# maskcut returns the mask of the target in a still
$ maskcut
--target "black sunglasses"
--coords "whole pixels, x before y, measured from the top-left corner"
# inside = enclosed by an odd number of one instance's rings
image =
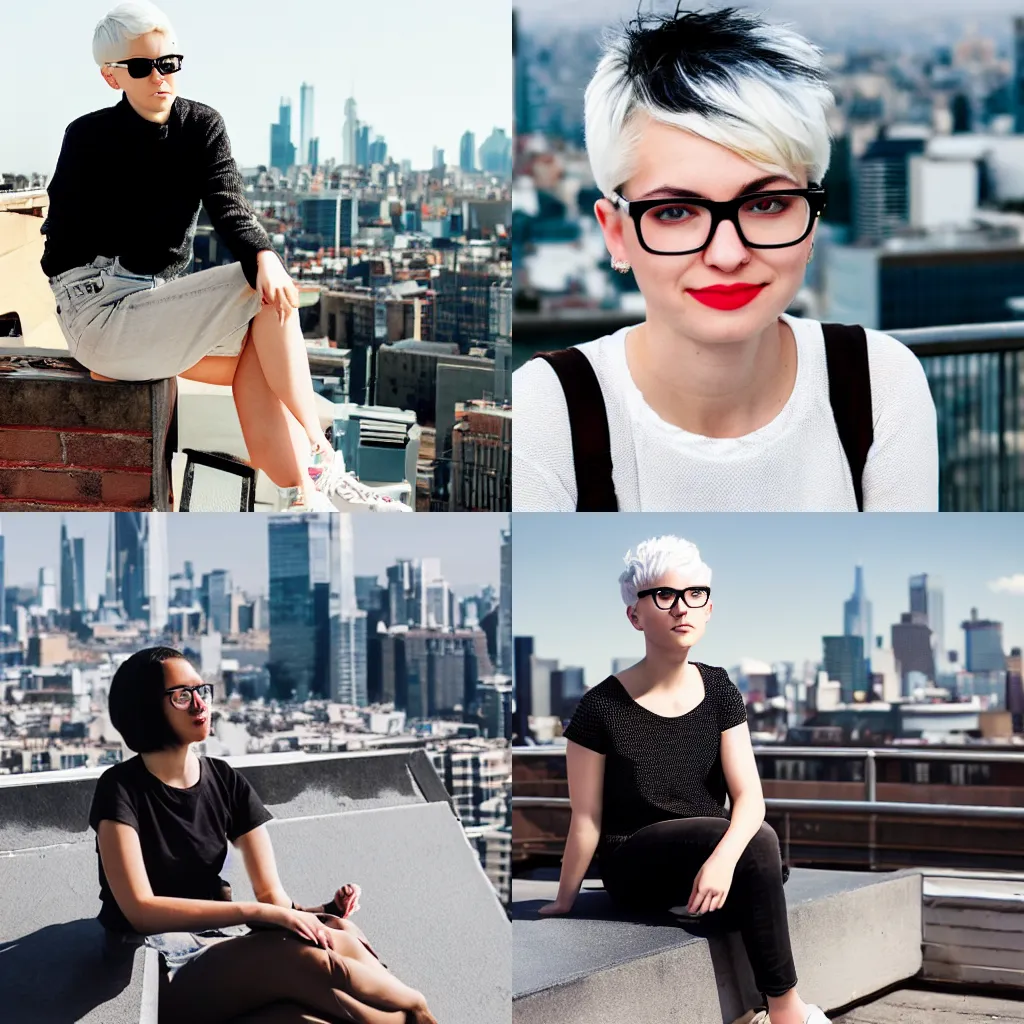
[[[680,589],[665,587],[661,587],[642,590],[637,592],[637,599],[651,595],[656,606],[662,610],[671,610],[680,599],[688,608],[700,608],[705,606],[710,598],[710,587],[699,586]]]
[[[199,685],[190,687],[186,686],[173,687],[165,690],[165,696],[169,697],[173,706],[179,709],[185,709],[191,707],[194,701],[193,694],[198,695],[203,702],[208,704],[212,701],[214,690],[213,685],[204,683]]]
[[[744,245],[750,248],[767,249],[789,247],[799,243],[810,234],[815,222],[825,209],[827,200],[827,189],[812,182],[807,189],[786,189],[756,192],[738,196],[728,201],[716,201],[695,197],[674,198],[670,197],[629,201],[616,189],[608,199],[633,220],[638,240],[645,251],[657,255],[686,255],[702,251],[709,245],[719,224],[724,220],[731,221]],[[688,207],[706,208],[710,216],[707,235],[701,245],[669,249],[654,247],[644,236],[643,222],[647,212],[660,209],[677,210]],[[806,204],[806,221],[797,220],[789,238],[779,241],[757,243],[750,240],[744,232],[740,210],[749,204],[772,200],[778,201],[783,197],[794,197]]]
[[[117,62],[106,62],[104,66],[127,69],[131,78],[136,79],[143,79],[149,76],[154,68],[163,76],[177,73],[181,68],[183,60],[183,55],[173,54],[154,59],[136,57]]]

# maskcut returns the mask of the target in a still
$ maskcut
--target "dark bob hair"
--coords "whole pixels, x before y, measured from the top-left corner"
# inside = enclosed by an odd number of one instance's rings
[[[113,725],[129,748],[137,753],[148,753],[176,746],[181,742],[173,730],[164,712],[165,686],[162,663],[177,658],[187,660],[182,652],[166,646],[157,646],[138,651],[121,664],[114,674],[109,691],[109,715]]]

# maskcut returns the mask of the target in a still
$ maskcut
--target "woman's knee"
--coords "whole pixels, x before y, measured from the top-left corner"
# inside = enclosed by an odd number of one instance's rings
[[[743,859],[760,864],[767,864],[773,867],[777,864],[781,864],[781,856],[779,840],[774,828],[766,822],[763,822],[744,850]]]
[[[348,927],[341,929],[336,929],[332,927],[327,932],[332,950],[341,957],[358,957],[362,955],[365,948]],[[348,924],[342,920],[343,925]]]

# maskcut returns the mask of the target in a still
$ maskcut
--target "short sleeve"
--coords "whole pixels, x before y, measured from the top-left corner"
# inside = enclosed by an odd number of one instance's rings
[[[606,754],[610,747],[606,725],[599,705],[591,691],[581,697],[573,716],[562,734],[569,740],[601,754]]]
[[[244,776],[226,764],[229,772],[229,785],[230,801],[227,839],[232,842],[252,830],[272,819],[273,815],[269,812],[252,786]]]
[[[124,823],[139,831],[138,815],[133,792],[122,777],[123,773],[117,770],[119,766],[113,766],[102,773],[97,780],[89,815],[90,828],[98,832],[99,821],[106,819]]]
[[[731,680],[727,673],[722,670],[718,704],[719,732],[725,731],[747,721],[747,714],[743,695]]]

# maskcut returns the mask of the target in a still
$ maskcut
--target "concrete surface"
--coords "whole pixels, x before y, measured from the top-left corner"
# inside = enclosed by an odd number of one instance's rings
[[[617,913],[598,883],[587,883],[570,918],[540,919],[536,908],[555,897],[557,881],[513,880],[513,1019],[522,1024],[610,1024],[628,1019],[635,1024],[706,1024],[710,1021],[730,1022],[761,1001],[738,933],[703,935],[700,924],[681,925],[666,917],[636,922]],[[802,997],[825,1007],[843,1006],[915,974],[921,966],[921,910],[920,877],[916,872],[877,874],[795,869],[786,885],[791,938]]]
[[[426,754],[421,749],[327,756],[259,755],[229,760],[248,778],[276,818],[268,825],[281,878],[292,898],[301,903],[323,902],[346,881],[359,882],[364,892],[356,919],[395,974],[425,992],[438,1018],[448,1024],[497,1024],[508,1020],[511,983],[511,926],[482,870]],[[99,909],[96,840],[86,821],[98,769],[0,777],[0,1019],[6,1024],[66,1024],[79,1019],[94,1024],[154,1024],[160,967],[156,952],[108,944],[95,916]],[[231,847],[223,871],[237,899],[252,898],[241,856]]]
[[[901,989],[834,1018],[833,1024],[991,1024],[1024,1022],[1024,1002],[976,995],[911,989]]]

